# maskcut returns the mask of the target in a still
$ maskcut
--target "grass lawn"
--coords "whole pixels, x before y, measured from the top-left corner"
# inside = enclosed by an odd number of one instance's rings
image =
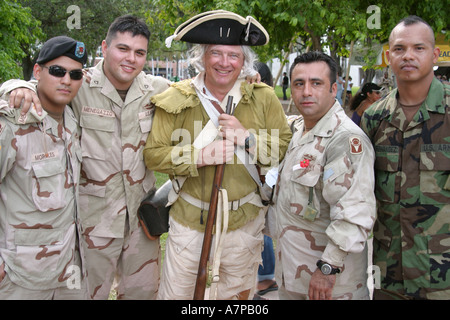
[[[158,188],[164,184],[169,178],[170,177],[166,174],[154,171],[157,180],[156,183],[156,187]],[[160,239],[161,251],[161,266],[162,266],[165,254],[165,245],[168,234],[166,233],[162,235],[161,235]]]
[[[154,172],[155,176],[157,180],[156,183],[156,187],[158,188],[164,184],[169,178],[167,174],[162,173],[158,172]]]
[[[275,92],[278,98],[281,99],[283,98],[283,94],[282,87],[277,85],[275,88]],[[290,87],[289,87],[286,92],[286,94],[288,98],[289,100],[291,96],[291,94]]]

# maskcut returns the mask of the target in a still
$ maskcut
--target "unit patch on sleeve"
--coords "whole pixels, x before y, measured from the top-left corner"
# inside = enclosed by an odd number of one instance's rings
[[[363,152],[363,146],[360,138],[353,136],[355,137],[350,137],[349,141],[350,145],[350,150],[351,154],[362,154]]]

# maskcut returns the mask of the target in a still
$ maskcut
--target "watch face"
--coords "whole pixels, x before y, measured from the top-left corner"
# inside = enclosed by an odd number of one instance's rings
[[[255,142],[255,138],[254,135],[250,133],[249,138],[248,136],[245,140],[245,148],[248,149],[254,146],[256,141]]]
[[[327,264],[323,264],[321,268],[322,273],[326,275],[327,275],[331,274],[332,270],[332,269],[331,265]]]

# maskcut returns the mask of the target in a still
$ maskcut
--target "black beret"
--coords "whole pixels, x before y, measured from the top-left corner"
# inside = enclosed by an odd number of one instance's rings
[[[215,10],[202,13],[190,19],[182,24],[176,29],[174,34],[166,39],[166,46],[170,47],[173,40],[178,40],[191,43],[204,44],[242,45],[253,46],[266,45],[269,41],[269,35],[262,25],[250,16],[246,18],[232,12],[221,10]]]
[[[37,61],[38,64],[43,64],[47,62],[57,58],[61,56],[66,56],[84,65],[87,61],[87,55],[85,46],[83,42],[80,42],[66,36],[59,36],[52,38],[45,42],[39,54]]]

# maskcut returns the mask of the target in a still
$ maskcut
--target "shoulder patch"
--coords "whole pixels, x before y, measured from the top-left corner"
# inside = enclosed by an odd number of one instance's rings
[[[351,154],[355,154],[355,155],[364,153],[363,152],[363,146],[362,142],[360,138],[356,136],[353,136],[349,138],[350,152]]]

